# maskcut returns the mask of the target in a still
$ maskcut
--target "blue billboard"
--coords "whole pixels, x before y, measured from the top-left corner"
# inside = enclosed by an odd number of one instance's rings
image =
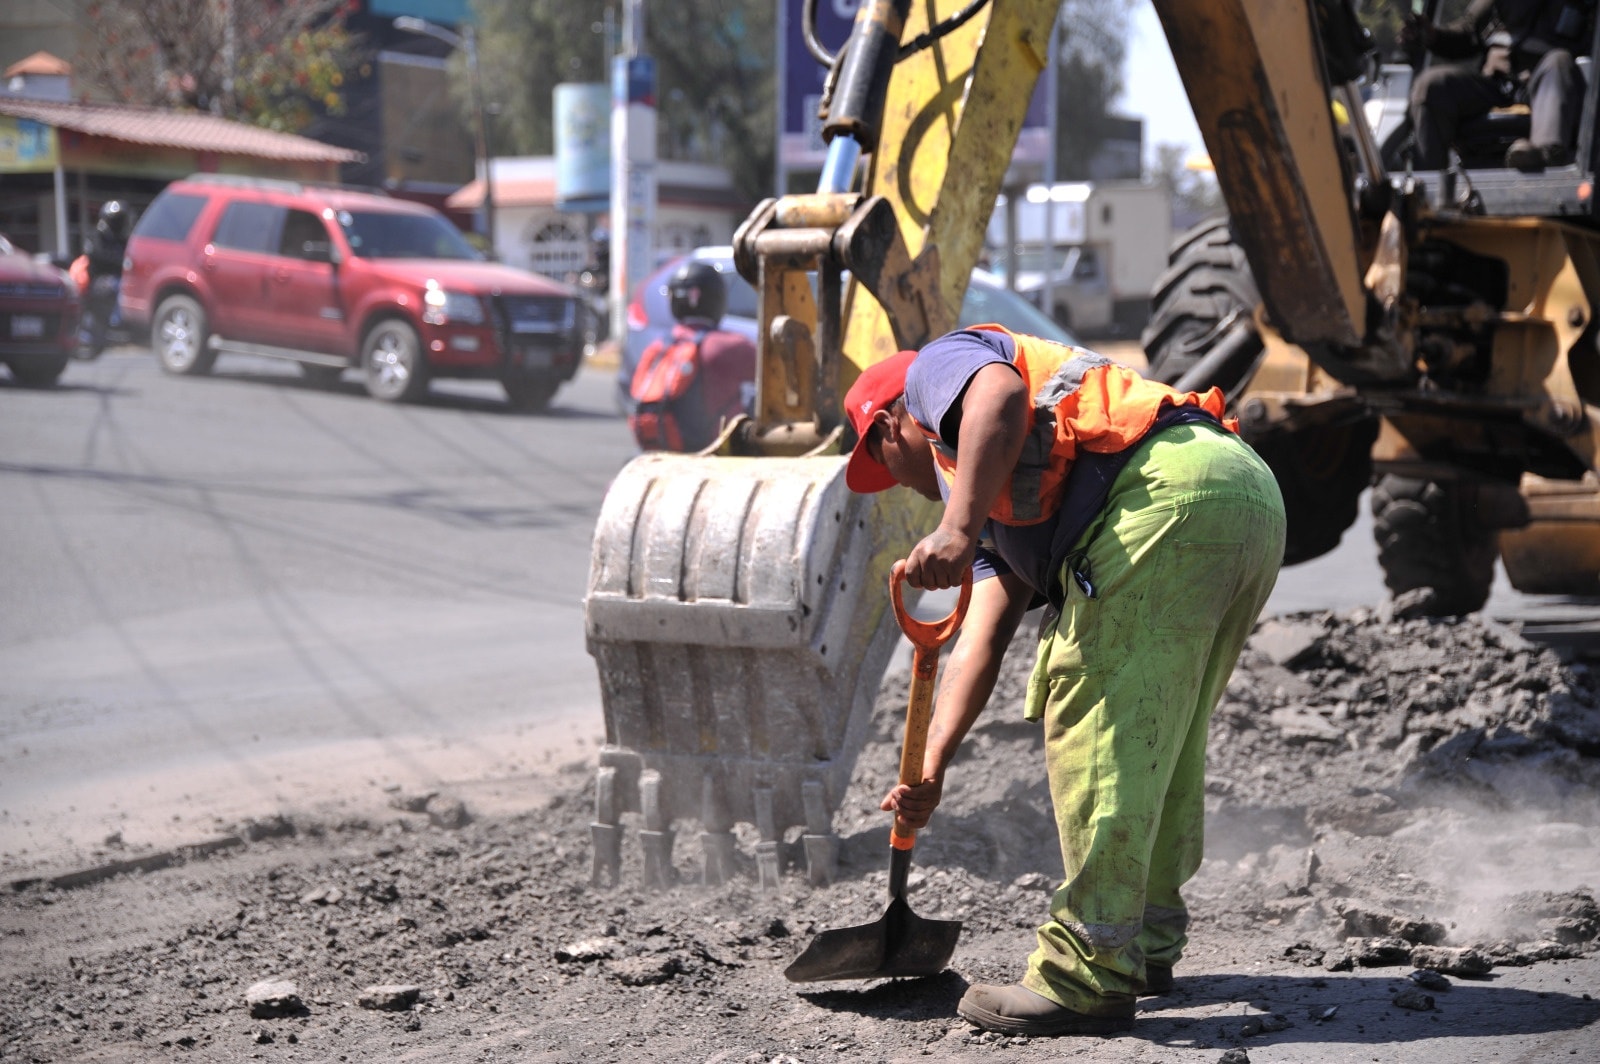
[[[780,164],[787,169],[819,169],[825,154],[818,111],[828,71],[809,51],[805,42],[803,16],[804,0],[784,0],[782,27],[782,61],[784,74],[781,90]],[[831,54],[836,54],[848,38],[860,0],[815,0],[816,37],[821,47]]]
[[[828,71],[811,53],[805,42],[803,16],[805,0],[783,0],[780,22],[781,48],[779,171],[820,169],[826,155],[818,112]],[[861,0],[815,0],[815,37],[821,48],[835,56],[848,38]],[[1018,147],[1019,158],[1046,154],[1050,121],[1049,78],[1041,75],[1028,106]],[[947,3],[948,13],[954,13],[960,5]]]

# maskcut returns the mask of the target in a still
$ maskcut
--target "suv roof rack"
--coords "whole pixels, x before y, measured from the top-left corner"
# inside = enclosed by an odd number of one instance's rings
[[[294,194],[302,191],[303,186],[300,182],[292,180],[207,172],[190,174],[185,180],[191,183],[222,185],[232,187],[271,190]]]
[[[205,172],[191,174],[185,180],[191,183],[196,183],[282,192],[288,194],[299,194],[308,189],[322,189],[370,194],[388,197],[389,193],[382,187],[345,184],[337,182],[304,181],[233,174]]]

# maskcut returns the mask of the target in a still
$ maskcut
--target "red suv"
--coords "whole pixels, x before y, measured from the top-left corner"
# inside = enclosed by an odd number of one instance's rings
[[[310,380],[329,385],[351,366],[361,368],[369,393],[385,401],[421,399],[432,377],[498,378],[514,406],[541,410],[580,365],[589,309],[574,289],[531,273],[486,261],[443,216],[430,208],[370,192],[273,180],[197,175],[169,185],[145,211],[129,242],[120,293],[121,314],[135,329],[148,330],[152,347],[167,372],[189,375],[207,373],[220,353],[263,355],[296,361]]]

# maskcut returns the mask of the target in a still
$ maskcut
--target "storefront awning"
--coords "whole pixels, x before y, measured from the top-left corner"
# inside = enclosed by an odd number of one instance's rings
[[[264,129],[209,114],[107,104],[92,104],[28,99],[0,95],[0,115],[32,121],[61,130],[138,145],[292,162],[335,163],[358,162],[365,158],[362,153],[329,145],[305,137]]]

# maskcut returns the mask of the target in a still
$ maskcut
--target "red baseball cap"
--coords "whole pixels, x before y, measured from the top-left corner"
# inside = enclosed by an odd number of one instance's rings
[[[873,458],[865,445],[867,434],[875,413],[888,407],[904,393],[907,370],[918,352],[906,350],[867,367],[850,388],[845,399],[845,411],[858,437],[847,465],[846,476],[847,487],[854,492],[864,494],[876,493],[897,485],[898,481],[882,463]]]

